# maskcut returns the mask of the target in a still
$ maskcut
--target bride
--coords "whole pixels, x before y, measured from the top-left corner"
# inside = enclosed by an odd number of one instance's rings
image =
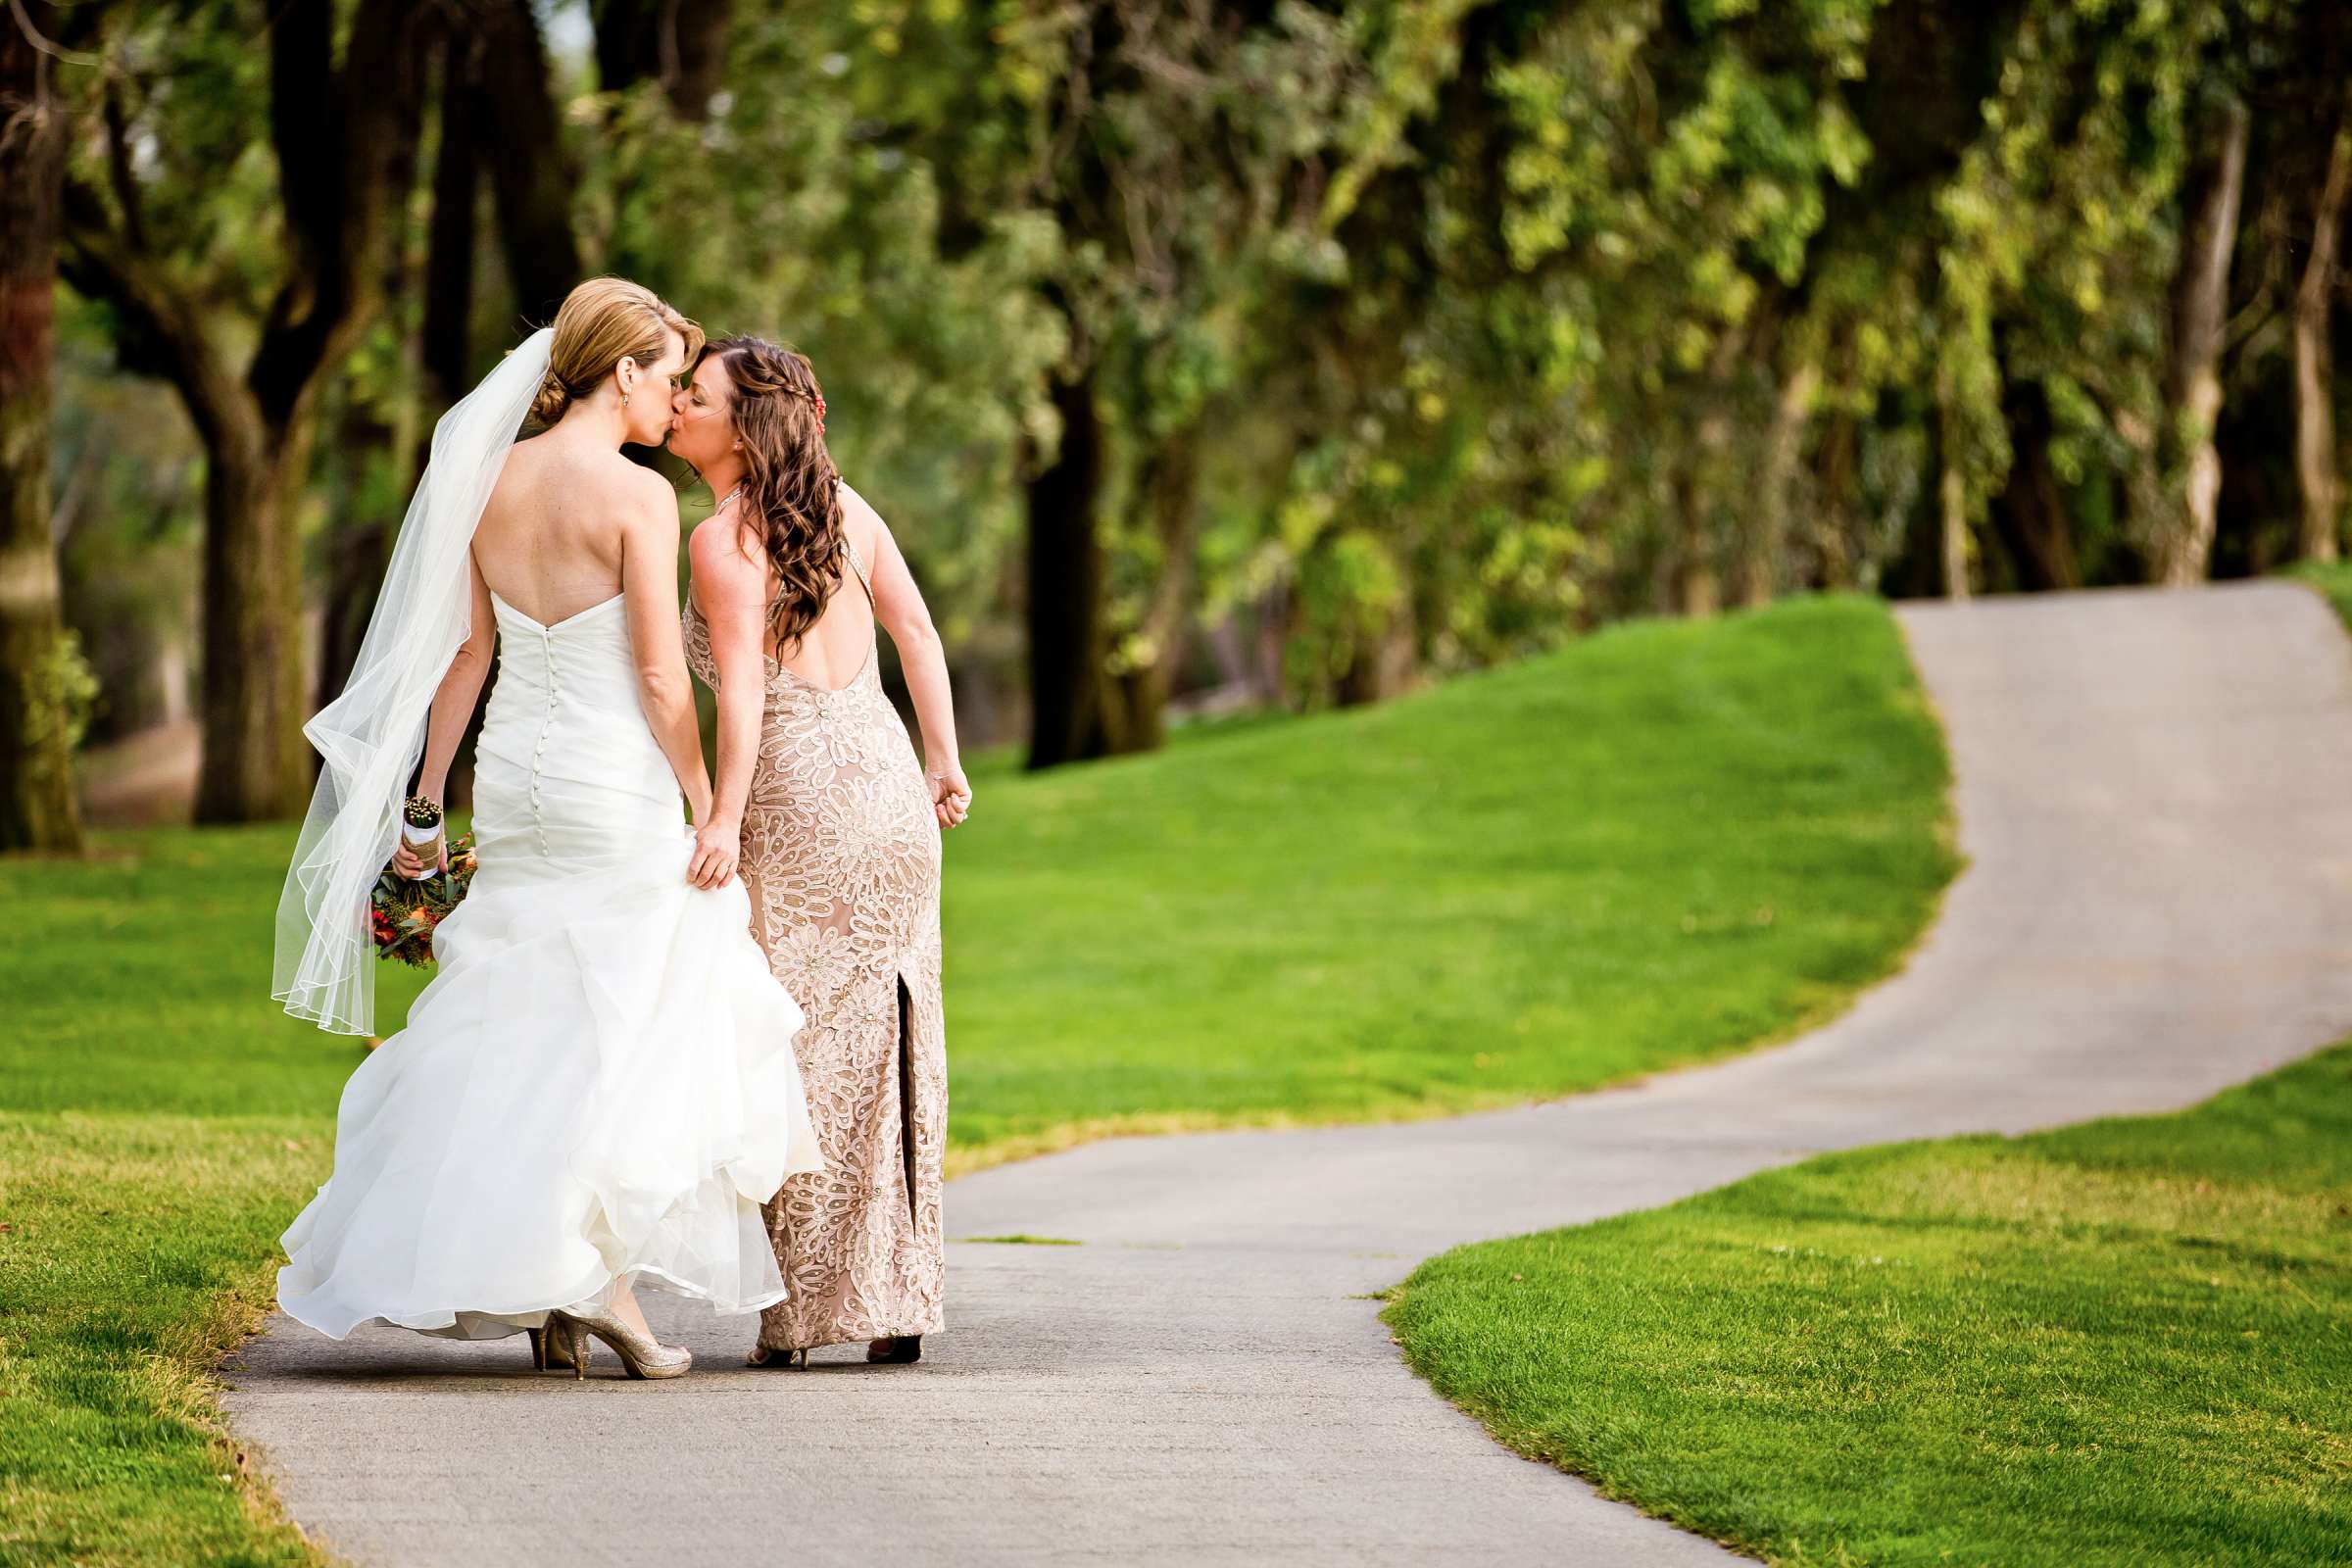
[[[476,875],[433,939],[437,973],[410,1009],[406,1027],[366,1058],[341,1095],[333,1175],[282,1236],[281,1309],[337,1340],[367,1321],[466,1340],[529,1333],[536,1364],[585,1371],[592,1336],[611,1346],[633,1378],[682,1374],[690,1353],[655,1342],[632,1284],[706,1299],[724,1312],[752,1312],[786,1296],[759,1207],[789,1176],[821,1167],[791,1043],[804,1018],[754,942],[735,842],[715,823],[689,838],[680,799],[707,824],[711,801],[684,660],[677,601],[678,516],[666,483],[619,455],[622,443],[660,444],[670,422],[670,385],[701,342],[701,330],[642,286],[605,277],[588,282],[441,421],[346,692],[305,727],[325,761],[279,906],[275,994],[291,1012],[341,1032],[371,1033],[373,962],[366,904],[383,866],[426,870],[396,843],[401,800],[422,750],[418,791],[437,802],[496,647],[499,667],[476,756]],[[517,443],[526,412],[549,428]]]

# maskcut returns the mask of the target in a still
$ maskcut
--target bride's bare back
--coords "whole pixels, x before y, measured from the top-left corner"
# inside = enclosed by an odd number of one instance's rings
[[[512,447],[472,539],[473,627],[458,662],[475,670],[487,667],[499,631],[493,596],[548,634],[575,616],[618,599],[625,620],[643,712],[699,822],[709,811],[710,792],[681,637],[676,578],[680,531],[674,493],[659,473],[631,463],[593,434],[567,435],[567,424]],[[465,716],[453,704],[445,716],[437,700],[427,756],[447,756]],[[731,856],[722,873],[693,877],[701,886],[718,887],[733,875]],[[467,677],[478,691],[479,673]]]
[[[510,606],[544,625],[555,624],[622,593],[626,538],[645,518],[649,505],[675,507],[663,480],[613,450],[557,440],[552,433],[517,443],[512,450],[473,538],[473,557],[486,585]]]

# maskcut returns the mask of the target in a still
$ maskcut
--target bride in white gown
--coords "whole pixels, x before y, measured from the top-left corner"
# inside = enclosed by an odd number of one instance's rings
[[[407,1026],[367,1057],[342,1093],[333,1174],[284,1234],[278,1303],[288,1314],[338,1340],[366,1321],[464,1339],[530,1332],[536,1364],[585,1369],[591,1333],[614,1348],[631,1376],[676,1376],[688,1353],[655,1342],[635,1301],[632,1281],[749,1313],[786,1295],[759,1208],[789,1176],[820,1165],[791,1043],[804,1018],[754,942],[733,831],[713,818],[678,625],[676,506],[665,482],[620,456],[622,442],[658,444],[668,426],[670,378],[683,369],[700,331],[637,284],[602,278],[576,288],[559,315],[444,418],[346,693],[307,726],[326,761],[280,906],[276,997],[328,1029],[368,1031],[374,959],[364,906],[397,841],[397,808],[422,747],[418,791],[437,800],[496,645],[499,666],[475,759],[476,871],[467,896],[434,933],[437,973],[410,1009]],[[514,441],[526,409],[552,424],[545,435]],[[689,836],[680,793],[704,828]]]

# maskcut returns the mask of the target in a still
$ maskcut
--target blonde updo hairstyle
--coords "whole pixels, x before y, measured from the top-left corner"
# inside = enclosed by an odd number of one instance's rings
[[[821,615],[831,595],[847,579],[846,539],[840,476],[825,443],[825,401],[809,361],[804,355],[753,335],[710,342],[709,353],[728,375],[732,394],[730,416],[746,466],[739,513],[745,528],[756,531],[779,588],[768,613],[768,626],[779,649],[790,650]]]
[[[662,357],[666,332],[676,332],[684,341],[685,362],[692,365],[705,343],[702,328],[647,288],[623,278],[607,276],[584,281],[568,293],[555,318],[549,370],[531,409],[531,419],[544,426],[556,425],[573,402],[586,398],[623,358],[632,358],[643,368]]]

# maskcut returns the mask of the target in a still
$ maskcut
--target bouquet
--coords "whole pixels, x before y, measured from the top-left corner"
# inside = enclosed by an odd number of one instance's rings
[[[450,843],[447,871],[432,870],[441,825],[439,808],[421,800],[412,800],[404,811],[405,831],[428,867],[425,874],[413,880],[387,865],[370,896],[370,926],[379,956],[423,968],[432,962],[432,933],[465,897],[476,867],[471,832]],[[420,847],[414,839],[418,828],[430,830]]]

